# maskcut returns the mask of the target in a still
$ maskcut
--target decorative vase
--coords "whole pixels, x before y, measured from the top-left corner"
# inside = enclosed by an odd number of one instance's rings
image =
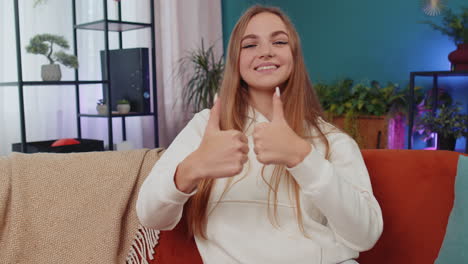
[[[96,109],[99,115],[107,115],[107,105],[105,104],[100,104],[102,105],[98,105],[97,104]]]
[[[117,110],[119,113],[120,114],[126,114],[130,112],[130,105],[128,104],[118,104],[117,106]]]
[[[56,64],[45,64],[47,65],[42,65],[41,70],[41,76],[43,81],[60,81],[61,79],[61,74],[60,65]]]
[[[444,137],[440,135],[438,135],[437,140],[437,150],[448,150],[452,151],[455,150],[456,140],[457,139],[453,136]]]
[[[452,70],[457,71],[468,71],[468,43],[463,43],[465,44],[458,44],[457,46],[457,50],[454,51],[449,54],[448,58],[451,63],[452,67]]]

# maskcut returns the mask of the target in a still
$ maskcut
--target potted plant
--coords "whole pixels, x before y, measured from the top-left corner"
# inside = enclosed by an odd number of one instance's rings
[[[206,108],[211,108],[214,96],[217,92],[221,83],[224,69],[224,61],[222,56],[216,57],[214,50],[214,44],[206,49],[202,39],[201,47],[192,52],[187,56],[180,60],[179,76],[186,84],[183,90],[182,96],[184,104],[187,108],[191,106],[194,112],[198,112]]]
[[[404,124],[408,106],[408,94],[409,88],[401,89],[396,83],[389,83],[383,87],[376,81],[363,81],[356,84],[352,79],[344,79],[337,82],[330,84],[319,83],[314,86],[320,101],[329,121],[341,128],[357,141],[361,148],[381,148],[386,147],[390,142],[387,138],[388,134],[394,137],[397,133],[399,138],[391,140],[400,142],[391,148],[403,148],[404,144]],[[398,131],[388,131],[389,123],[394,127],[398,126]],[[417,98],[420,92],[420,88],[416,87]],[[392,122],[398,122],[394,125]]]
[[[385,147],[386,143],[388,148],[404,148],[404,143],[405,129],[404,125],[407,119],[409,103],[409,85],[404,89],[397,84],[393,83],[389,83],[383,87],[376,81],[355,83],[350,79],[344,79],[330,85],[320,83],[315,85],[319,98],[329,120],[352,136],[362,148],[376,147],[379,139],[384,143],[377,147]],[[415,87],[415,97],[417,101],[421,100],[422,94],[420,87]]]
[[[462,7],[460,13],[458,14],[453,13],[452,10],[448,8],[444,8],[442,12],[442,23],[443,24],[439,25],[431,21],[423,21],[422,23],[430,25],[433,29],[439,31],[443,34],[449,36],[454,42],[457,46],[457,50],[454,51],[449,54],[448,58],[452,65],[452,70],[467,71],[468,69],[468,7]]]
[[[129,113],[131,108],[130,105],[129,101],[125,99],[122,99],[117,101],[117,110],[119,114],[125,114]]]
[[[376,83],[360,82],[356,84],[352,79],[343,79],[334,84],[328,85],[319,84],[314,86],[317,92],[322,105],[330,121],[353,137],[361,148],[374,148],[379,147],[379,133],[381,139],[386,137],[387,132],[384,115],[385,113],[386,102],[380,94],[381,92]],[[373,131],[363,131],[368,128]]]
[[[459,102],[454,104],[444,104],[440,106],[436,112],[428,111],[424,113],[417,123],[417,129],[428,138],[433,133],[437,133],[437,149],[442,150],[454,150],[456,141],[459,138],[468,136],[468,114],[462,114]]]
[[[42,79],[45,81],[59,81],[61,78],[61,74],[60,65],[56,64],[56,62],[60,63],[66,67],[77,68],[78,66],[78,61],[76,56],[68,54],[63,51],[54,51],[54,44],[64,49],[69,49],[69,45],[65,38],[61,36],[49,34],[40,34],[35,36],[30,40],[29,45],[26,46],[26,50],[28,53],[44,55],[48,60],[50,64],[42,65],[41,72]]]
[[[99,99],[97,103],[96,109],[99,115],[106,115],[108,110],[107,105],[105,103],[103,99]]]

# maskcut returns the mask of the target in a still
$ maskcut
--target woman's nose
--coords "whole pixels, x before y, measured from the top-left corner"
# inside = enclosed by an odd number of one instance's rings
[[[261,45],[260,46],[260,51],[259,49],[260,55],[259,53],[260,57],[272,57],[274,56],[274,52],[271,46],[272,45],[267,44],[263,44]]]

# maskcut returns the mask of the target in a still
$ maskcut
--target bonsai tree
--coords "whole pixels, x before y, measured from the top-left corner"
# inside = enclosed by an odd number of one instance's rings
[[[28,53],[44,55],[48,60],[51,65],[57,62],[67,67],[74,68],[78,68],[78,61],[76,56],[68,54],[62,51],[58,51],[54,52],[54,44],[64,49],[69,49],[69,45],[65,38],[61,36],[49,34],[40,34],[35,36],[30,40],[29,45],[26,46],[26,50]]]
[[[439,31],[443,34],[448,36],[457,44],[468,43],[468,7],[461,7],[461,13],[458,14],[454,14],[451,9],[447,8],[443,8],[442,15],[443,18],[441,26],[431,21],[423,21],[422,23],[430,25],[433,29]]]

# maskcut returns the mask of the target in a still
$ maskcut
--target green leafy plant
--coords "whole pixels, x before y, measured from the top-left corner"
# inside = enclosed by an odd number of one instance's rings
[[[354,81],[350,79],[344,79],[332,84],[319,83],[314,86],[320,101],[323,108],[328,114],[333,116],[352,115],[381,116],[386,115],[394,115],[400,113],[406,114],[409,106],[409,86],[402,90],[398,84],[389,82],[386,86],[382,87],[379,82],[375,81],[367,82],[365,81],[354,84]],[[415,97],[417,101],[421,100],[422,96],[420,87],[415,87]]]
[[[128,100],[124,99],[121,99],[117,101],[117,104],[130,104]]]
[[[361,145],[364,139],[360,133],[359,118],[365,116],[385,116],[386,120],[398,116],[406,117],[409,109],[409,85],[403,90],[398,84],[389,82],[386,86],[381,86],[379,82],[375,81],[363,81],[356,83],[350,79],[343,79],[331,84],[318,83],[314,85],[316,91],[322,106],[327,116],[327,119],[333,122],[338,117],[344,117],[344,123],[342,128]],[[420,87],[415,87],[415,102],[419,102],[423,97]]]
[[[187,81],[182,94],[183,100],[186,106],[187,107],[191,105],[194,112],[198,112],[206,108],[211,108],[215,93],[218,91],[221,83],[224,69],[224,63],[223,56],[217,57],[214,52],[214,44],[206,49],[202,39],[201,47],[194,51],[190,52],[190,54],[180,60],[180,66],[179,77]]]
[[[440,136],[445,138],[454,137],[455,139],[468,136],[468,114],[462,114],[461,111],[460,103],[450,104],[451,105],[444,104],[439,107],[436,112],[428,111],[424,113],[418,122],[417,127],[421,134],[424,134],[426,138],[430,137],[431,133],[436,133]]]
[[[324,110],[330,114],[337,115],[337,116],[345,114],[345,103],[350,96],[350,90],[353,85],[353,80],[349,79],[344,79],[332,84],[318,83],[314,85],[316,91],[322,106]]]
[[[468,7],[462,7],[460,14],[455,14],[452,10],[448,8],[444,8],[442,12],[442,23],[443,24],[439,25],[431,21],[424,21],[421,23],[430,25],[434,30],[439,31],[443,34],[449,36],[457,44],[468,43]]]
[[[40,34],[35,36],[30,40],[29,45],[26,46],[26,50],[28,53],[44,55],[48,59],[50,64],[55,64],[53,63],[58,62],[67,67],[74,68],[78,68],[78,61],[76,56],[68,54],[63,51],[58,51],[54,52],[54,44],[64,49],[69,49],[69,45],[65,38],[61,36],[49,34]]]

